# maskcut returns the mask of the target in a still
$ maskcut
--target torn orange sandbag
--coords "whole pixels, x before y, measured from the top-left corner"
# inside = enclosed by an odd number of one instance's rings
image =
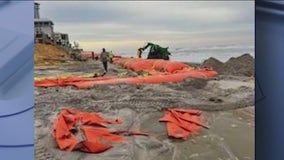
[[[86,152],[94,153],[98,153],[103,152],[113,147],[113,143],[125,143],[126,141],[122,133],[128,133],[128,135],[133,135],[148,136],[148,133],[143,133],[136,131],[113,131],[106,127],[106,124],[122,124],[122,121],[118,119],[114,120],[108,120],[102,117],[96,113],[83,112],[73,109],[63,109],[60,113],[55,121],[53,125],[53,136],[59,148],[59,149],[69,151],[76,150],[80,150]]]
[[[197,135],[199,130],[203,127],[208,129],[208,127],[204,125],[203,126],[201,115],[202,112],[198,110],[185,109],[171,108],[173,109],[168,109],[165,115],[158,121],[165,122],[166,122],[167,132],[169,137],[179,138],[183,139],[187,139],[190,135]]]

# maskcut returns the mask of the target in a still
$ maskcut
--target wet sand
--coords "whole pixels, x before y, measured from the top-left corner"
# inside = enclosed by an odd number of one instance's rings
[[[36,105],[35,106],[35,159],[52,160],[79,160],[108,159],[143,160],[147,159],[152,160],[185,160],[189,159],[196,160],[205,160],[210,159],[223,160],[232,159],[247,160],[254,159],[254,80],[249,77],[223,75],[218,76],[216,80],[203,80],[189,79],[180,83],[175,83],[155,85],[113,85],[95,86],[94,88],[86,90],[80,90],[70,87],[39,88],[35,88]],[[138,130],[150,133],[151,137],[144,137],[134,136],[128,137],[130,143],[124,144],[118,144],[113,148],[101,154],[90,154],[77,151],[69,152],[61,151],[57,148],[51,133],[51,126],[56,116],[62,108],[74,108],[91,112],[97,112],[106,117],[123,119],[124,123],[118,127],[122,129]],[[165,109],[170,107],[193,108],[202,110],[205,123],[211,129],[202,129],[198,136],[190,137],[187,141],[172,139],[167,136],[165,124],[157,121],[163,116]],[[69,66],[54,68],[35,68],[35,76],[38,77],[72,74],[73,75],[83,75],[102,72],[102,66],[99,62],[89,61],[87,63],[79,62]],[[110,65],[110,75],[116,75],[122,72],[128,72],[129,76],[135,74],[118,66]]]

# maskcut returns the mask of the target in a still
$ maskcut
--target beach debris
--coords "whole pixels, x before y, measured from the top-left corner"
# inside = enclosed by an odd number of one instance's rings
[[[148,136],[148,134],[137,131],[119,131],[121,130],[114,131],[109,129],[106,125],[117,124],[122,124],[122,121],[120,119],[110,120],[104,118],[97,113],[83,112],[73,109],[63,109],[58,116],[53,125],[53,130],[52,134],[56,142],[59,149],[68,151],[79,150],[84,152],[95,153],[100,153],[105,151],[113,147],[113,144],[118,143],[126,143],[127,141],[124,136],[129,136],[133,135],[142,136]]]
[[[151,74],[149,72],[141,70],[142,71],[137,71],[136,73],[140,76],[149,76]]]
[[[202,128],[210,129],[207,126],[203,125],[202,121],[203,121],[201,117],[202,111],[197,110],[187,109],[186,109],[171,108],[167,110],[165,115],[158,121],[162,122],[166,122],[167,132],[169,137],[172,137],[186,140],[190,135],[197,135],[199,130]]]

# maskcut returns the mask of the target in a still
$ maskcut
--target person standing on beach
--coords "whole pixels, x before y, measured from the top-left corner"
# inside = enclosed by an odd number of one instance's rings
[[[92,56],[92,60],[94,60],[95,59],[94,52],[91,52]]]
[[[141,58],[142,56],[143,49],[141,48],[140,47],[137,51],[137,54],[138,58]]]
[[[101,53],[100,58],[103,64],[104,70],[105,70],[104,72],[105,74],[108,70],[108,54],[105,49],[106,48],[103,48]]]

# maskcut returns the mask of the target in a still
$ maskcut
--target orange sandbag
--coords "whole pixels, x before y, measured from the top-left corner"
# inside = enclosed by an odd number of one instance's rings
[[[162,60],[156,60],[153,65],[153,69],[157,71],[164,72],[166,72],[165,67],[168,63],[168,61]]]
[[[170,62],[172,63],[168,63],[165,67],[165,70],[170,73],[172,73],[178,70],[181,70],[185,68],[189,67],[189,66],[183,63],[177,62]]]
[[[178,70],[181,70],[185,68],[190,68],[188,65],[180,62],[169,61],[156,59],[148,59],[130,58],[124,58],[120,59],[116,59],[114,63],[117,64],[121,65],[125,68],[130,69],[136,71],[144,70],[146,71],[153,70],[161,72],[167,72],[172,73]]]
[[[178,70],[181,70],[185,68],[189,68],[189,66],[183,63],[179,62],[170,61],[162,60],[156,60],[153,65],[153,69],[154,69],[161,72],[166,72],[173,73]]]
[[[117,64],[123,66],[125,62],[131,59],[132,58],[113,58],[113,64]]]
[[[117,143],[122,143],[127,142],[122,135],[119,134],[123,132],[112,131],[105,126],[105,124],[120,124],[123,122],[117,119],[115,120],[108,120],[95,113],[81,112],[77,110],[71,109],[63,109],[60,113],[55,121],[53,125],[53,130],[52,134],[58,146],[61,150],[71,151],[77,149],[86,152],[94,153],[98,153],[103,152],[113,147],[112,144]],[[136,135],[149,136],[146,133],[134,132],[129,131],[129,135]]]
[[[182,109],[178,109],[174,108],[172,109],[168,109],[164,117],[163,117],[158,121],[165,122],[166,122],[168,136],[172,137],[177,138],[187,139],[190,135],[196,135],[198,134],[198,130],[203,127],[204,128],[208,128],[208,127],[202,124],[202,119],[200,116],[202,112],[197,110]]]
[[[140,60],[136,62],[131,65],[131,70],[135,71],[139,71],[143,70],[145,71],[152,70],[153,65],[155,61],[156,60],[147,60],[144,59]]]
[[[106,80],[94,81],[77,82],[72,84],[74,87],[81,89],[86,89],[94,87],[92,86],[101,85],[109,85],[126,84],[143,84],[144,82],[142,78],[144,77],[128,77],[126,78],[118,78]]]
[[[126,60],[122,65],[123,67],[127,69],[131,69],[131,65],[139,61],[139,59],[135,58],[130,58]]]
[[[123,136],[112,133],[109,129],[105,128],[97,128],[99,127],[94,128],[86,127],[82,127],[82,130],[87,140],[83,142],[82,152],[83,151],[93,153],[98,153],[103,152],[111,148],[113,143],[118,143],[125,142],[125,140]]]
[[[168,135],[171,137],[185,139],[190,135],[190,132],[189,132],[175,124],[176,123],[168,122],[166,124]]]
[[[176,62],[171,62],[163,60],[159,60],[145,59],[128,59],[121,65],[125,68],[130,69],[134,71],[142,71],[140,70],[148,71],[155,70],[161,72],[170,72],[170,73],[174,71],[179,69],[183,69],[183,68],[179,66],[177,67],[174,65],[181,65],[180,63]],[[182,64],[183,66],[186,64]],[[169,68],[168,66],[169,64]]]
[[[112,79],[115,77],[109,76],[97,77],[93,78],[89,78],[73,76],[68,76],[70,77],[62,78],[47,78],[40,80],[36,80],[34,83],[35,86],[38,87],[47,87],[62,86],[62,87],[66,86],[73,85],[73,83],[80,82],[90,81],[94,81],[105,80]]]

